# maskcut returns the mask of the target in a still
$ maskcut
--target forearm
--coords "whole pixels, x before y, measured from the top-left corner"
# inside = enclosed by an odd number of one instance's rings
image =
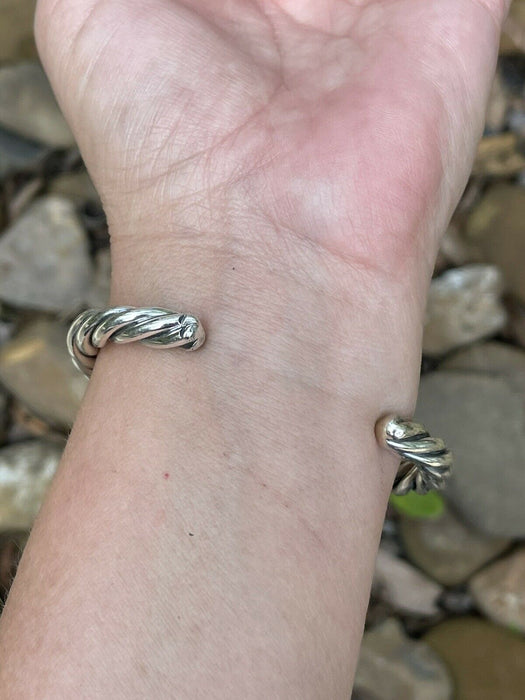
[[[376,273],[355,272],[337,260],[314,281],[242,255],[180,248],[181,252],[166,277],[159,253],[156,280],[148,283],[143,255],[130,256],[138,266],[115,277],[113,303],[160,305],[193,312],[204,321],[209,339],[199,352],[157,351],[138,346],[107,347],[102,352],[50,494],[33,531],[2,621],[2,686],[5,698],[84,697],[348,698],[358,650],[381,523],[396,464],[374,441],[374,420],[387,411],[411,412],[417,379],[418,321],[408,313],[413,284],[379,284]]]

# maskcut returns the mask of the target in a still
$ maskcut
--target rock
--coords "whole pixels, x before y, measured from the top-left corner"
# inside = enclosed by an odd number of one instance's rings
[[[516,175],[525,168],[525,155],[520,151],[517,133],[505,132],[498,134],[486,136],[479,143],[475,160],[472,172],[475,175],[482,175],[494,177],[503,177]]]
[[[432,616],[439,613],[437,601],[442,592],[442,588],[408,563],[381,547],[377,555],[373,586],[375,594],[399,612],[420,616]]]
[[[49,187],[49,193],[53,194],[57,194],[73,201],[77,207],[89,201],[99,201],[99,196],[86,170],[82,170],[77,172],[69,172],[61,173],[52,180]]]
[[[5,532],[11,530],[29,530],[35,518],[58,465],[62,450],[58,445],[38,440],[33,440],[15,444],[0,449],[0,532]]]
[[[359,698],[361,693],[383,700],[448,700],[452,698],[452,685],[446,668],[440,659],[425,643],[413,641],[405,635],[399,622],[394,619],[389,619],[364,635],[357,667],[354,688]]]
[[[109,305],[111,273],[111,267],[110,252],[108,248],[97,250],[95,261],[95,271],[93,283],[88,292],[86,300],[90,308],[103,308]]]
[[[524,303],[525,299],[525,276],[523,272],[523,262],[525,258],[525,237],[523,233],[523,212],[525,208],[525,189],[511,184],[499,184],[490,188],[468,218],[465,231],[467,244],[477,248],[482,259],[499,267],[503,274],[507,290],[513,293]]]
[[[378,696],[364,689],[357,688],[359,689],[354,688],[351,696],[351,700],[382,700]]]
[[[15,330],[16,326],[16,322],[12,319],[0,317],[0,346],[4,345],[12,336]]]
[[[525,548],[522,547],[506,557],[488,566],[474,576],[470,583],[470,590],[479,607],[491,620],[512,630],[518,630],[525,634]]]
[[[443,437],[454,453],[454,470],[444,494],[464,519],[476,529],[496,537],[525,537],[525,472],[523,468],[525,412],[523,392],[504,376],[454,370],[442,370],[422,376],[415,416],[434,434]]]
[[[502,342],[491,341],[473,345],[458,352],[446,358],[441,364],[441,369],[471,371],[506,378],[510,384],[525,395],[525,351]]]
[[[365,624],[365,628],[368,629],[376,626],[391,616],[395,613],[390,605],[374,595],[373,591],[369,600],[366,613]]]
[[[520,104],[514,106],[514,107],[509,113],[508,117],[509,127],[512,132],[515,132],[520,139],[521,145],[522,146],[525,135],[525,116],[524,105],[520,103]]]
[[[391,541],[396,541],[398,533],[398,527],[395,513],[397,512],[391,508],[391,504],[389,502],[389,509],[391,512],[387,511],[383,523],[381,536],[383,542],[384,540]]]
[[[7,443],[18,442],[36,437],[41,438],[57,443],[64,444],[66,438],[64,434],[64,429],[53,428],[46,422],[29,411],[28,408],[16,399],[11,399],[10,404],[9,427],[6,439]]]
[[[92,269],[86,237],[78,221],[73,204],[65,199],[51,196],[36,200],[17,221],[0,237],[0,299],[14,306],[54,312],[71,311],[83,302],[92,279]]]
[[[521,99],[524,95],[525,91],[525,53],[512,53],[499,57],[498,66],[498,71],[502,79],[506,91],[511,97],[511,107],[519,106]]]
[[[400,525],[401,535],[408,558],[433,579],[446,586],[454,586],[464,582],[477,570],[505,550],[510,545],[510,540],[505,538],[493,538],[478,532],[465,525],[447,508],[443,515],[435,519],[416,519],[402,518]]]
[[[461,587],[459,588],[449,588],[444,591],[440,599],[440,606],[447,612],[452,615],[464,615],[472,612],[475,606],[473,598],[470,592]]]
[[[23,179],[21,185],[13,192],[7,204],[8,221],[13,222],[22,214],[35,199],[42,189],[43,182],[40,177],[33,177],[29,179]]]
[[[523,700],[525,684],[525,640],[515,634],[475,617],[464,617],[446,621],[435,627],[425,635],[424,640],[446,663],[451,674],[455,690],[454,700]]]
[[[522,0],[513,0],[509,14],[505,22],[501,38],[500,49],[500,53],[506,54],[525,51],[525,2]]]
[[[36,170],[40,168],[50,153],[50,150],[46,147],[22,138],[0,127],[0,180],[17,173]]]
[[[505,310],[501,302],[503,283],[501,275],[496,267],[485,265],[469,265],[453,269],[432,280],[427,305],[423,343],[423,353],[430,355],[440,355],[460,346],[494,334],[504,327],[507,319]]]
[[[57,104],[47,79],[39,63],[27,62],[0,68],[0,125],[14,132],[23,137],[40,142],[55,148],[67,148],[73,146],[75,142],[71,132]]]
[[[460,266],[468,263],[475,262],[472,251],[466,243],[460,232],[458,225],[453,220],[447,228],[442,238],[440,248],[440,255],[449,263],[455,266]]]
[[[0,63],[36,57],[36,52],[33,33],[33,19],[36,0],[0,0]]]
[[[27,325],[10,341],[0,349],[0,381],[25,405],[33,412],[52,425],[66,429],[72,425],[88,381],[73,365],[66,349],[67,326],[55,321],[47,320],[37,320]]]
[[[503,131],[506,125],[506,118],[509,105],[508,97],[501,77],[499,71],[494,76],[486,112],[485,125],[485,130],[491,133],[499,132]]]

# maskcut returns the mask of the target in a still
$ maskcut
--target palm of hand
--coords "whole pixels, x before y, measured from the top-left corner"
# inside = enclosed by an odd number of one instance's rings
[[[494,57],[495,16],[503,4],[494,0],[441,0],[439,5],[411,0],[298,2],[294,0],[219,3],[154,0],[138,3],[104,0],[78,2],[39,0],[40,43],[45,63],[112,220],[134,221],[136,229],[158,208],[175,213],[173,228],[212,229],[215,218],[224,215],[249,234],[252,222],[283,237],[300,236],[358,265],[399,263],[421,229],[441,229],[468,170]]]

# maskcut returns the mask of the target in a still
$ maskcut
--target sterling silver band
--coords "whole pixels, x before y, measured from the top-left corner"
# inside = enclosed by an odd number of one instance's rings
[[[420,494],[425,494],[432,490],[438,490],[443,488],[450,474],[453,461],[451,452],[440,438],[435,438],[430,435],[423,425],[391,415],[379,420],[376,427],[376,432],[378,439],[382,445],[389,448],[401,457],[401,463],[394,481],[393,492],[397,495],[404,495],[413,490]]]
[[[189,351],[198,349],[205,342],[205,332],[198,319],[190,315],[174,312],[167,309],[154,307],[140,308],[125,306],[103,310],[89,309],[78,315],[71,325],[67,337],[67,345],[69,353],[74,363],[86,376],[90,376],[99,351],[109,341],[120,344],[138,341],[145,345],[155,348],[179,348]]]
[[[78,315],[71,325],[67,337],[68,351],[76,367],[89,377],[93,369],[99,350],[109,342],[123,344],[137,341],[152,348],[178,348],[190,351],[198,349],[205,342],[205,332],[199,320],[193,316],[156,307],[140,308],[125,306],[103,310],[89,309]],[[431,437],[427,430],[420,424],[390,414],[376,423],[376,434],[380,443],[400,456],[401,462],[392,490],[396,495],[403,495],[413,490],[420,494],[443,488],[451,472],[452,456],[442,439]]]

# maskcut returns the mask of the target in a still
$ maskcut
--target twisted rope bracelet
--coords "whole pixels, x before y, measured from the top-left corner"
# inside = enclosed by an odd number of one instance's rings
[[[138,308],[125,306],[112,308],[104,311],[90,309],[81,313],[71,324],[67,337],[67,345],[70,356],[79,370],[89,377],[94,366],[98,352],[110,341],[120,345],[137,341],[152,348],[178,348],[190,351],[198,349],[205,342],[205,331],[196,317],[181,313],[176,313],[167,309],[154,307],[148,308]]]
[[[413,490],[420,494],[425,494],[432,490],[438,490],[443,488],[450,474],[453,461],[451,453],[442,439],[432,437],[421,424],[395,416],[388,416],[377,422],[376,434],[380,443],[397,453],[401,458],[401,463],[394,481],[393,492],[397,495],[404,495]]]
[[[199,320],[193,316],[156,307],[140,308],[123,306],[102,310],[88,309],[77,316],[71,325],[67,337],[68,351],[76,367],[89,378],[99,352],[108,342],[119,344],[138,342],[153,348],[177,348],[192,352],[202,346],[205,340],[205,332]],[[402,496],[412,490],[423,495],[433,489],[442,489],[451,472],[452,456],[441,439],[431,437],[423,425],[392,415],[380,419],[376,425],[376,436],[381,445],[390,449],[400,456],[401,462],[393,487],[393,492]]]

